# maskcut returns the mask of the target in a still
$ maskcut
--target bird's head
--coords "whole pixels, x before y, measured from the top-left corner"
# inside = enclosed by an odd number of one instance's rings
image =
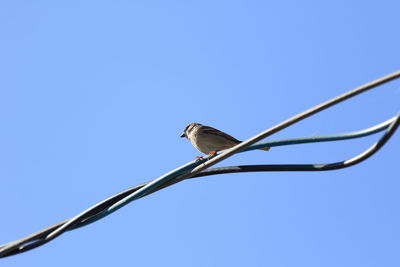
[[[184,130],[180,137],[182,138],[184,137],[188,138],[188,136],[193,129],[197,126],[202,125],[198,123],[191,123],[187,125]]]

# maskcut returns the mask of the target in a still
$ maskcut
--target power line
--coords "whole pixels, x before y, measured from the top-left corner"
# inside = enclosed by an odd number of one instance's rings
[[[74,217],[49,227],[19,240],[0,246],[0,257],[4,257],[17,254],[26,251],[44,244],[48,242],[67,231],[81,227],[105,217],[122,207],[133,201],[188,178],[192,178],[225,173],[264,171],[318,171],[345,168],[358,163],[366,159],[375,153],[386,143],[396,130],[400,123],[400,114],[389,120],[373,127],[361,131],[350,133],[346,133],[324,136],[296,138],[259,143],[257,142],[301,120],[359,94],[400,77],[400,71],[397,71],[381,78],[349,91],[341,95],[296,115],[272,127],[224,152],[211,158],[205,158],[197,162],[193,161],[186,164],[152,181],[130,188],[107,199],[95,205]],[[219,162],[237,153],[257,149],[263,147],[268,147],[297,144],[319,142],[333,141],[357,138],[373,134],[387,129],[385,133],[378,142],[364,152],[355,157],[344,161],[326,164],[296,164],[274,165],[257,165],[235,166],[207,169]]]

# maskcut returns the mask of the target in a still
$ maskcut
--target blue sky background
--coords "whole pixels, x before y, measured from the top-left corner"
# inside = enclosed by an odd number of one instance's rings
[[[9,1],[0,3],[0,163],[0,201],[3,210],[0,225],[0,243],[10,242],[74,215],[117,192],[157,177],[191,160],[199,154],[187,141],[178,137],[187,123],[198,122],[223,130],[240,139],[246,139],[305,109],[400,68],[399,1],[393,1],[147,1]],[[259,173],[222,175],[186,181],[135,202],[99,222],[63,235],[49,244],[26,253],[0,260],[0,266],[282,266],[400,266],[399,159],[399,132],[377,155],[361,164],[345,170],[319,173]],[[366,128],[392,117],[399,111],[400,82],[395,82],[325,111],[269,138],[274,139],[345,132]],[[237,155],[219,165],[263,163],[325,163],[350,158],[370,146],[379,136],[372,136],[361,140],[279,147],[268,152],[256,151]]]

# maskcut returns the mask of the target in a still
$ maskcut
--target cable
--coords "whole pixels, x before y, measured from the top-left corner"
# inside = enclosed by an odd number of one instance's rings
[[[392,135],[399,125],[399,115],[392,119],[371,128],[359,132],[317,137],[295,138],[255,144],[262,139],[312,115],[329,107],[361,93],[365,91],[400,77],[400,70],[379,79],[354,89],[303,112],[265,131],[210,159],[205,158],[204,160],[197,162],[190,162],[150,182],[128,189],[105,200],[88,209],[77,216],[54,225],[19,240],[0,246],[0,257],[5,257],[26,251],[48,242],[66,231],[77,228],[98,220],[108,215],[132,201],[155,192],[161,189],[186,179],[191,178],[217,174],[250,171],[266,171],[323,170],[342,168],[348,167],[358,163],[366,159],[379,150],[387,141]],[[258,165],[225,167],[225,169],[217,168],[206,170],[205,169],[241,151],[246,151],[263,147],[315,142],[342,140],[361,137],[384,130],[387,127],[387,131],[377,143],[365,152],[349,160],[335,163],[319,165],[313,165],[312,169],[306,165]]]
[[[65,230],[70,230],[81,227],[98,220],[106,216],[102,211],[106,210],[115,203],[146,185],[146,183],[130,188],[107,199],[99,203],[82,213],[82,215],[56,224],[34,234],[20,240],[13,242],[1,247],[1,256],[8,256],[37,247],[49,241],[45,237],[56,229],[60,229],[60,226],[64,225],[69,221],[75,220],[77,223]],[[279,146],[313,142],[317,142],[342,140],[356,138],[371,135],[395,125],[390,131],[388,130],[382,138],[378,142],[374,150],[371,150],[369,154],[364,156],[361,160],[365,160],[366,156],[370,156],[378,150],[397,128],[400,120],[400,115],[397,116],[378,125],[363,130],[350,133],[344,133],[333,135],[327,135],[315,137],[307,137],[287,139],[272,141],[261,144],[256,144],[248,148],[246,151],[257,149],[261,146]],[[190,178],[194,178],[218,174],[243,172],[276,171],[312,171],[327,170],[327,168],[321,168],[321,164],[284,164],[280,165],[253,165],[239,166],[223,167],[205,170]],[[151,194],[168,186],[175,184],[180,181],[175,179],[147,194]],[[350,165],[342,164],[342,169]],[[332,164],[325,164],[325,166],[332,166]]]

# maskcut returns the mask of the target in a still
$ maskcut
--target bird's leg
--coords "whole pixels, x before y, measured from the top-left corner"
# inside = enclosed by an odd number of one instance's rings
[[[209,159],[214,156],[215,156],[218,151],[211,151],[208,155],[208,159]],[[197,162],[203,159],[205,157],[201,156],[196,156],[196,162]]]
[[[218,151],[212,151],[208,154],[208,158],[210,158],[214,156],[215,156]]]

